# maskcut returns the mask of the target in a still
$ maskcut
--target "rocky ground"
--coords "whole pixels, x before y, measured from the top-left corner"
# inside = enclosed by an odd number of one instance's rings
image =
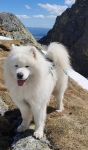
[[[67,90],[65,94],[64,101],[65,110],[61,113],[57,113],[55,110],[56,106],[55,98],[53,97],[52,97],[50,105],[48,106],[47,113],[47,118],[45,130],[45,135],[46,135],[41,141],[37,140],[33,137],[34,125],[32,121],[32,124],[31,129],[23,133],[19,134],[15,131],[17,127],[21,122],[22,121],[20,112],[12,101],[6,88],[4,84],[3,77],[3,69],[2,69],[4,58],[5,57],[7,56],[9,52],[5,51],[4,52],[2,47],[0,50],[0,95],[2,102],[0,102],[0,112],[5,111],[7,112],[3,115],[5,116],[0,115],[0,150],[28,150],[48,150],[52,149],[57,150],[88,150],[88,92],[82,89],[74,82],[69,79],[69,85]]]

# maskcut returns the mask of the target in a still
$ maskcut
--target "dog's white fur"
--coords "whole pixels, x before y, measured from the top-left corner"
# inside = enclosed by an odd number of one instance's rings
[[[19,108],[21,112],[23,120],[21,124],[18,128],[18,131],[22,131],[26,130],[29,126],[32,119],[32,115],[34,117],[35,125],[35,129],[34,136],[37,138],[42,138],[43,136],[44,127],[46,116],[46,109],[50,99],[52,92],[56,96],[57,104],[57,111],[60,112],[63,110],[63,99],[64,93],[67,87],[68,79],[67,75],[64,72],[64,70],[69,68],[70,66],[69,56],[67,51],[65,47],[63,45],[55,43],[51,43],[48,47],[47,55],[53,62],[55,66],[52,67],[52,66],[51,62],[47,61],[44,57],[35,47],[31,46],[23,46],[17,47],[19,46],[13,46],[9,55],[6,59],[4,65],[4,76],[6,84],[7,87],[13,100]],[[22,77],[26,79],[26,80],[23,86],[18,86],[17,81],[17,73],[20,73],[18,72],[22,72],[24,76]]]

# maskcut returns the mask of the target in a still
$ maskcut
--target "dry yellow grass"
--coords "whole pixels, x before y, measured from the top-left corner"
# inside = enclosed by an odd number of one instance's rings
[[[59,114],[57,112],[56,113],[54,109],[50,109],[53,110],[49,115],[48,113],[47,126],[46,124],[47,131],[47,135],[51,142],[55,150],[87,150],[88,148],[88,92],[84,90],[78,86],[77,85],[77,84],[70,80],[69,82],[69,86],[65,94],[64,100],[65,110],[64,109],[63,113]],[[55,108],[55,104],[54,99],[53,99],[50,106],[54,108]]]

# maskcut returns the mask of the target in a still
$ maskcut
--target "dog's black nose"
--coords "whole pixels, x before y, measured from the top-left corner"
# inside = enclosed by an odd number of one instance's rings
[[[17,73],[17,78],[21,80],[23,77],[23,73]]]

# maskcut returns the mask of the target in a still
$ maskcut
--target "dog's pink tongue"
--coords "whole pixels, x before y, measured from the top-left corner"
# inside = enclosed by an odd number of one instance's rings
[[[26,80],[17,80],[18,84],[18,86],[23,86],[23,85],[25,81]]]

